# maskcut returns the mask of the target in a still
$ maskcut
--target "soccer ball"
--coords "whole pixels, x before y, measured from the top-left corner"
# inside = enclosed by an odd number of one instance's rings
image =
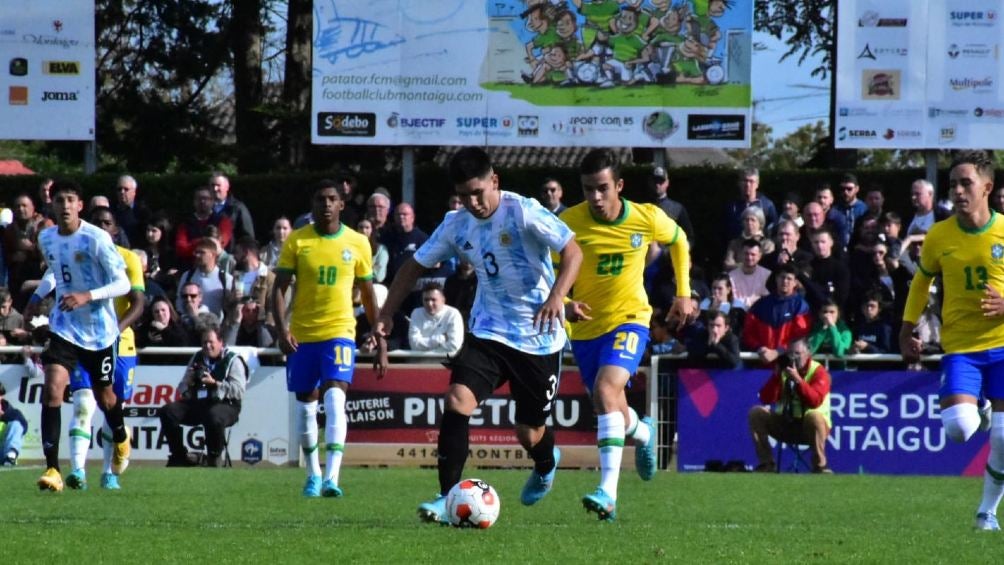
[[[487,483],[479,479],[465,479],[453,486],[447,495],[446,504],[446,510],[451,524],[456,527],[465,527],[487,529],[495,523],[500,513],[500,500],[494,488]]]

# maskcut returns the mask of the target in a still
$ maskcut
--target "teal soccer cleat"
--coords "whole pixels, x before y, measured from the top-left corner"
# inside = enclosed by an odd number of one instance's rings
[[[554,446],[553,455],[555,464],[551,471],[544,475],[539,475],[536,471],[532,471],[521,492],[521,501],[523,505],[532,505],[538,502],[548,494],[552,487],[553,483],[560,459],[560,449]]]
[[[324,481],[321,487],[321,494],[323,497],[338,498],[343,496],[343,491],[331,480],[329,479]]]
[[[417,511],[419,517],[423,522],[432,523],[448,524],[450,523],[446,507],[446,495],[439,495],[434,500],[420,504]]]
[[[101,488],[108,490],[120,490],[120,486],[119,484],[117,475],[110,473],[103,473],[101,477]]]
[[[655,475],[657,470],[656,431],[651,418],[646,415],[638,424],[648,426],[650,433],[649,440],[643,445],[636,445],[635,449],[636,469],[640,478],[645,481],[651,480]]]
[[[322,481],[320,476],[311,475],[313,476],[308,476],[303,488],[303,496],[310,498],[321,497],[321,485]]]
[[[996,515],[993,513],[987,512],[985,513],[978,513],[975,518],[974,529],[981,531],[1000,531],[1000,527]]]
[[[610,522],[616,521],[616,502],[601,488],[597,488],[595,492],[584,496],[582,500],[584,506],[587,511],[596,513],[598,519]]]
[[[83,469],[78,469],[71,472],[66,478],[65,482],[67,487],[76,490],[86,490],[88,489],[85,472]]]

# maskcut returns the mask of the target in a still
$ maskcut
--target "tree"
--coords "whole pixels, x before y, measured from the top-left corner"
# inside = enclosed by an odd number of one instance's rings
[[[835,63],[835,48],[836,42],[833,21],[835,13],[833,0],[756,0],[754,4],[754,28],[783,40],[790,49],[782,55],[780,61],[796,54],[800,65],[811,55],[821,55],[820,64],[812,70],[812,75],[824,78],[832,75]]]

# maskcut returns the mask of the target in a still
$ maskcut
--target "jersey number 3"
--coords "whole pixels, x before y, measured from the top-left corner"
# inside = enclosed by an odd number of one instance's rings
[[[987,269],[983,266],[978,266],[974,267],[970,266],[966,266],[964,270],[966,281],[965,290],[982,290],[988,282],[989,278]],[[976,279],[974,282],[974,274]]]

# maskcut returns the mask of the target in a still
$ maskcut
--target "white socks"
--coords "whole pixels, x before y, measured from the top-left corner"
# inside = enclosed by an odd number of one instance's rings
[[[598,416],[598,426],[597,435],[601,473],[600,487],[612,498],[616,501],[619,475],[622,459],[625,436],[625,424],[623,414],[619,411]]]
[[[626,436],[631,437],[636,445],[645,445],[649,441],[651,434],[651,430],[648,425],[643,425],[637,413],[633,408],[628,407],[629,419]]]
[[[295,420],[296,432],[300,439],[300,446],[306,462],[308,476],[320,476],[321,472],[318,451],[318,429],[317,420],[318,402],[314,401],[306,403],[296,400],[296,416]]]
[[[113,433],[107,421],[106,417],[101,427],[100,436],[101,434],[103,453],[103,474],[108,474],[112,473],[112,461],[115,445],[113,437]]]
[[[1004,412],[993,412],[991,417],[992,423],[990,431],[990,447],[988,460],[984,475],[984,484],[982,500],[978,510],[979,513],[987,512],[996,514],[997,509],[1004,494]]]
[[[945,432],[949,439],[958,442],[963,442],[968,440],[977,430],[980,424],[980,418],[976,404],[961,403],[949,407],[941,411],[941,418]]]
[[[91,421],[97,407],[93,392],[89,389],[82,389],[73,393],[73,417],[71,421],[69,432],[69,447],[71,470],[75,471],[84,469],[91,439]]]
[[[324,395],[324,401],[326,420],[326,467],[325,480],[331,480],[336,485],[338,484],[340,467],[342,459],[347,428],[347,423],[345,413],[345,406],[346,396],[344,391],[336,386],[327,390]]]

